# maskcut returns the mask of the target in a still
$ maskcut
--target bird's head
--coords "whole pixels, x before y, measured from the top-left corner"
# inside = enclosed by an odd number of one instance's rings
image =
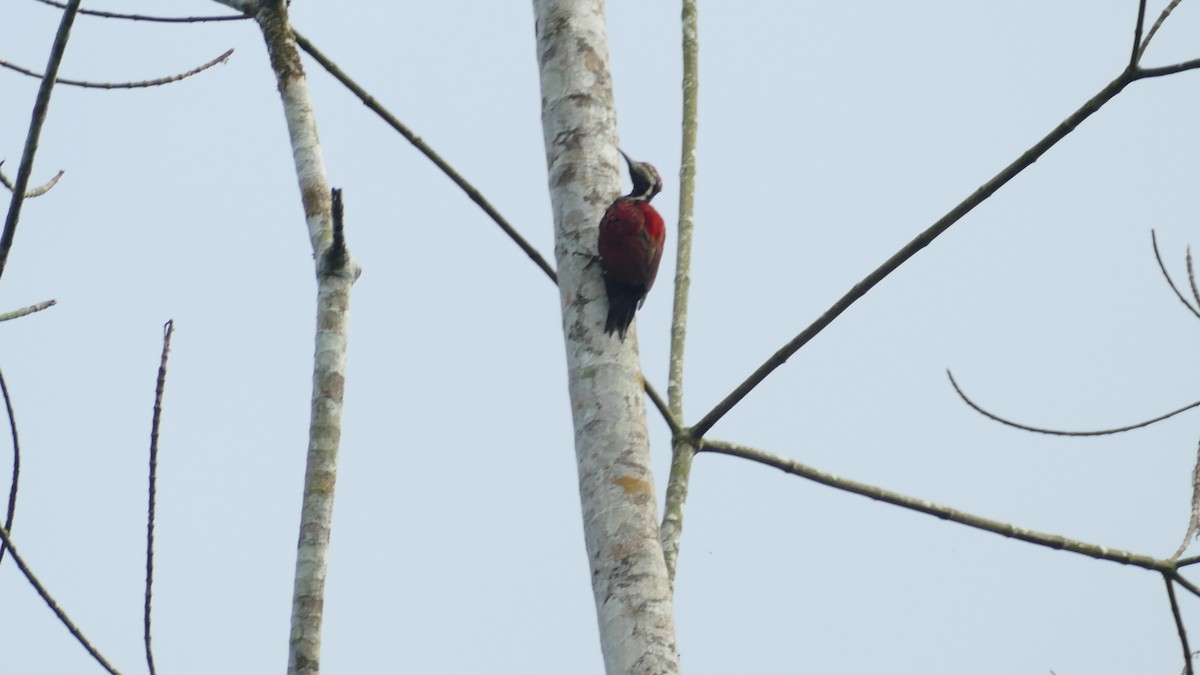
[[[627,198],[648,202],[662,190],[662,180],[657,170],[651,164],[630,159],[628,155],[619,150],[629,166],[630,175],[633,187]]]

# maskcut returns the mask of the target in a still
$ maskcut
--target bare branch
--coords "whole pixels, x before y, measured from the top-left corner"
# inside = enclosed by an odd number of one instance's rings
[[[0,314],[0,322],[16,319],[37,312],[41,311],[50,307],[56,305],[56,300],[51,299],[46,301],[17,310],[11,312]]]
[[[60,78],[56,78],[56,82],[60,84],[86,88],[111,90],[116,89],[130,89],[154,87],[177,82],[197,74],[228,60],[235,51],[230,49],[219,56],[202,65],[185,72],[154,79],[132,82],[97,82]],[[43,75],[0,59],[1,66],[32,77],[42,79]]]
[[[145,654],[150,675],[156,675],[156,671],[151,642],[151,611],[153,576],[154,532],[156,505],[158,443],[167,368],[171,340],[174,329],[173,320],[169,320],[164,326],[163,344],[156,383],[155,398],[153,408],[149,455],[146,573],[144,604],[144,636]]]
[[[87,639],[61,608],[33,573],[15,547],[7,528],[0,528],[0,540],[9,551],[13,560],[34,589],[60,621],[93,658],[108,672],[113,675],[120,675],[119,671],[114,668]]]
[[[1198,447],[1197,456],[1192,475],[1192,494],[1189,521],[1184,537],[1179,547],[1171,559],[1178,560],[1194,539],[1200,526],[1200,447]]]
[[[658,393],[645,379],[643,373],[643,384],[646,394],[653,404],[659,411],[674,436],[680,434],[683,430],[681,425],[671,412],[667,403],[661,397]]]
[[[1139,68],[1134,71],[1132,81],[1165,76],[1200,68],[1200,59],[1193,59],[1191,60],[1171,65],[1152,68]]]
[[[557,274],[549,263],[492,205],[482,194],[424,141],[385,108],[302,35],[293,30],[293,36],[298,46],[318,62],[324,69],[353,93],[372,111],[413,145],[444,173],[504,231],[549,278],[557,283]]]
[[[1048,435],[1086,437],[1110,435],[1146,427],[1192,409],[1200,406],[1200,400],[1188,405],[1155,418],[1127,426],[1112,429],[1093,431],[1061,431],[1029,426],[1006,419],[992,413],[983,408],[970,399],[962,390],[957,383],[951,372],[947,369],[947,374],[955,391],[966,404],[984,416],[1005,425],[1026,431]]]
[[[13,453],[13,462],[4,528],[7,532],[12,530],[15,514],[15,509],[18,492],[20,469],[20,448],[17,427],[10,396],[3,374],[0,372],[0,391],[2,391],[11,434]],[[0,563],[3,559],[6,545],[0,542]]]
[[[3,231],[0,235],[0,275],[3,274],[12,246],[33,167],[34,160],[42,127],[45,121],[53,88],[69,37],[71,28],[80,5],[80,0],[69,0],[56,35],[47,64],[46,77],[42,79],[35,101],[31,117],[31,121],[18,170],[17,179],[12,189],[13,193],[7,214]]]
[[[1176,571],[1176,572],[1173,578],[1176,583],[1195,596],[1195,597],[1200,598],[1200,588],[1190,582]]]
[[[1046,547],[1160,572],[1173,572],[1175,565],[1174,561],[1157,559],[1149,556],[1070,539],[1065,537],[1022,528],[1003,522],[985,518],[867,484],[847,479],[812,468],[798,462],[743,445],[704,439],[699,451],[723,454],[753,461],[835,488],[981,530]]]
[[[125,14],[96,10],[80,9],[79,14],[105,18],[147,22],[166,23],[197,23],[244,20],[253,18],[250,16],[244,15],[203,16],[195,17],[161,17],[133,14]],[[46,5],[62,9],[66,5],[50,0],[36,0]]]
[[[1192,663],[1192,654],[1188,642],[1188,638],[1172,582],[1174,574],[1164,572],[1163,577],[1166,587],[1172,613],[1179,637],[1185,661],[1185,671],[1186,675],[1194,675],[1194,671]]]
[[[1164,277],[1176,296],[1189,310],[1194,315],[1200,319],[1200,312],[1188,301],[1175,284],[1164,264],[1157,245],[1156,234],[1152,228],[1152,245],[1156,260]]]
[[[1136,67],[1141,52],[1140,47],[1141,47],[1145,16],[1146,6],[1146,0],[1140,0],[1133,42],[1129,64],[1131,68]]]
[[[974,192],[854,286],[822,315],[769,358],[698,422],[691,429],[697,438],[701,437],[739,402],[772,373],[871,289],[1025,169],[1032,164],[1139,76],[1131,69],[1127,69],[1037,143]]]
[[[1192,255],[1190,245],[1186,249],[1186,263],[1189,282],[1193,297],[1200,305],[1200,290],[1198,290],[1196,281]]]
[[[54,177],[40,187],[26,190],[25,197],[27,199],[41,196],[53,188],[64,174],[64,171],[60,170]],[[11,192],[13,191],[13,185],[4,174],[0,170],[0,183]],[[0,160],[0,166],[4,164],[4,160]]]
[[[1138,59],[1143,54],[1154,36],[1174,9],[1180,4],[1182,0],[1172,0],[1163,10],[1155,22],[1142,41],[1138,51]]]

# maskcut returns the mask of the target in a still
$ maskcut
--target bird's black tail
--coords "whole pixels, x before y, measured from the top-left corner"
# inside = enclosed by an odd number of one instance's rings
[[[606,334],[618,333],[620,340],[624,340],[641,301],[645,296],[646,292],[644,287],[632,287],[605,279],[609,304],[609,310],[606,321],[605,328]]]

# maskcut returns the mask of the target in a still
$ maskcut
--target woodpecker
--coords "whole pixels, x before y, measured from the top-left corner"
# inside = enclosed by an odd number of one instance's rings
[[[605,326],[606,335],[617,332],[623,342],[638,308],[642,305],[655,280],[662,254],[665,240],[665,226],[659,214],[649,203],[662,190],[662,178],[651,164],[631,160],[624,152],[619,150],[628,165],[633,188],[630,193],[615,200],[605,213],[599,225],[598,250],[609,303],[609,310]]]

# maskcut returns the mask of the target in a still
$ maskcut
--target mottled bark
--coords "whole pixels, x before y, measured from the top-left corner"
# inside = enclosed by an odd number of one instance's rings
[[[602,1],[535,0],[537,51],[541,77],[543,125],[555,228],[556,251],[584,530],[607,673],[650,675],[679,672],[672,613],[672,597],[660,541],[635,331],[624,343],[602,331],[607,305],[599,265],[589,264],[596,252],[597,227],[605,209],[619,193],[619,157]]]

